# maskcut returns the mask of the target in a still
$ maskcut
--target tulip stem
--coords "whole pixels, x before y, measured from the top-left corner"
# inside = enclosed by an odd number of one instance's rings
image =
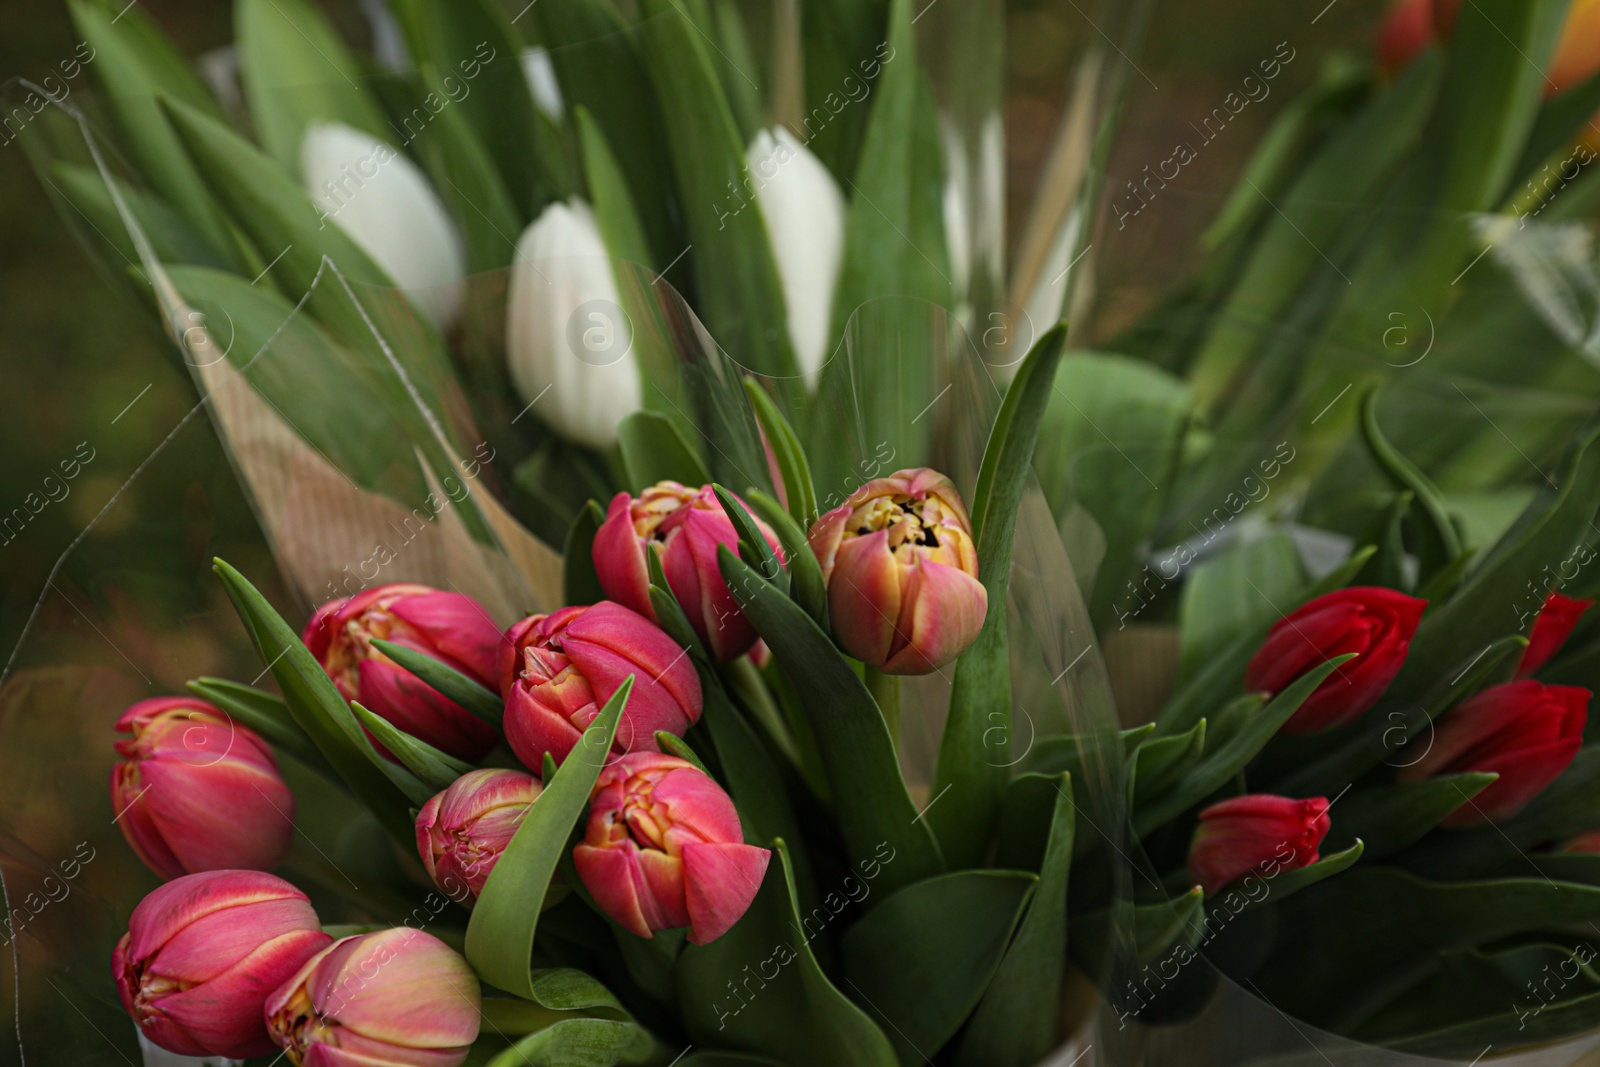
[[[900,680],[898,676],[887,674],[868,665],[865,669],[865,682],[867,687],[877,704],[882,714],[897,752],[900,747]]]

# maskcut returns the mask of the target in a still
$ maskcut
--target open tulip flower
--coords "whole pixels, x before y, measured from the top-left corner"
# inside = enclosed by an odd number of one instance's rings
[[[480,983],[466,960],[433,935],[406,926],[340,939],[310,958],[265,1001],[266,1029],[298,1067],[456,1067],[464,1062],[480,1030]]]
[[[1517,678],[1523,678],[1534,674],[1559,652],[1584,613],[1596,602],[1592,599],[1576,599],[1552,591],[1544,602],[1528,635],[1528,643],[1516,670]]]
[[[758,637],[722,577],[716,552],[723,545],[735,551],[740,538],[710,485],[694,489],[672,481],[662,481],[635,497],[621,492],[612,499],[605,520],[594,540],[593,559],[598,578],[607,597],[653,620],[657,618],[649,598],[649,574],[645,551],[658,551],[668,586],[685,612],[695,632],[719,663],[728,663],[751,650]],[[782,553],[775,534],[757,518],[757,525],[781,563]]]
[[[926,468],[904,470],[861,486],[843,504],[821,516],[810,530],[809,542],[823,570],[834,633],[844,651],[887,674],[926,674],[953,660],[970,645],[982,628],[988,604],[987,592],[977,576],[977,554],[968,513],[953,483],[941,473]]]
[[[266,870],[278,865],[293,835],[294,798],[281,777],[271,750],[255,733],[239,725],[210,703],[187,696],[144,700],[128,708],[115,724],[118,732],[131,735],[114,745],[122,759],[111,771],[111,801],[119,830],[141,859],[159,876],[170,880],[186,873],[235,868]]]
[[[1289,734],[1311,733],[1353,722],[1371,709],[1401,669],[1427,602],[1383,587],[1349,587],[1316,598],[1276,622],[1245,670],[1245,688],[1271,696],[1310,670],[1336,656],[1356,652],[1357,658],[1344,664],[1314,690],[1282,729]]]
[[[261,872],[224,870],[187,875],[172,880],[149,894],[133,911],[128,932],[117,943],[112,959],[113,976],[124,1006],[148,1039],[166,1050],[188,1056],[221,1056],[239,1059],[270,1054],[276,1047],[263,1022],[263,1007],[271,992],[330,942],[305,894],[281,878]]]
[[[481,769],[468,772],[425,804],[416,818],[416,834],[418,853],[433,882],[452,899],[460,903],[475,902],[496,863],[543,789],[538,778],[511,769]]]
[[[655,732],[663,730],[680,736],[701,716],[702,692],[697,672],[683,649],[649,619],[617,603],[603,601],[591,607],[568,607],[548,615],[535,615],[517,623],[507,632],[500,659],[500,688],[507,702],[504,723],[507,741],[518,758],[531,770],[540,771],[547,751],[558,764],[564,760],[604,705],[631,674],[636,678],[614,741],[616,751],[656,750]]]
[[[1526,679],[1487,688],[1445,715],[1435,726],[1431,747],[1420,760],[1400,772],[1401,781],[1416,781],[1454,773],[1493,772],[1499,777],[1448,816],[1442,825],[1464,827],[1503,822],[1518,812],[1568,768],[1582,744],[1590,692],[1580,687],[1549,685]]]
[[[494,689],[497,647],[502,634],[480,605],[469,597],[416,584],[390,584],[367,589],[349,598],[325,602],[308,622],[302,638],[346,699],[358,702],[406,732],[459,759],[476,762],[499,740],[494,728],[434,690],[372,647],[374,637],[424,653]]]
[[[745,913],[759,888],[771,856],[769,850],[744,843],[738,814],[730,798],[714,780],[687,761],[658,753],[633,753],[614,762],[601,773],[592,793],[589,818],[583,842],[574,849],[573,860],[584,885],[601,909],[624,928],[646,939],[656,931],[688,927],[688,942],[701,946],[719,938]]]
[[[1296,799],[1262,794],[1249,794],[1213,804],[1201,811],[1189,854],[1189,876],[1209,897],[1251,873],[1270,879],[1280,873],[1305,867],[1319,860],[1318,849],[1331,825],[1327,798]]]

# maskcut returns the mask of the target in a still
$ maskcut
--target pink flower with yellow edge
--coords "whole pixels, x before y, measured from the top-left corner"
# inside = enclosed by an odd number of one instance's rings
[[[210,871],[176,878],[153,891],[133,910],[128,931],[117,943],[112,960],[114,980],[125,1008],[148,1039],[166,1050],[188,1056],[220,1056],[239,1059],[270,1054],[276,1047],[263,1022],[263,1006],[274,989],[332,941],[321,927],[306,895],[279,877],[256,871]]]
[[[430,798],[417,815],[415,827],[418,852],[430,877],[439,888],[458,903],[470,903],[478,898],[485,882],[542,791],[541,781],[531,775],[511,769],[480,769],[466,773],[441,792]]]
[[[701,716],[702,694],[698,673],[684,649],[650,620],[614,602],[604,601],[590,607],[568,607],[551,614],[531,616],[511,627],[501,648],[500,687],[506,701],[504,729],[513,752],[530,770],[541,771],[546,751],[559,765],[629,675],[635,678],[615,739],[616,751],[656,750],[655,732],[662,730],[681,736]]]
[[[940,668],[966,650],[981,630],[988,606],[986,589],[978,579],[978,563],[970,517],[952,481],[931,468],[907,469],[864,484],[841,505],[818,518],[809,534],[809,542],[823,570],[834,635],[845,652],[888,674],[924,674]]]
[[[460,1067],[479,1033],[481,993],[478,979],[465,959],[433,935],[406,926],[340,939],[307,961],[267,999],[264,1009],[267,1032],[298,1067]]]
[[[603,770],[594,787],[584,841],[574,849],[573,860],[583,884],[600,908],[619,924],[640,937],[651,938],[655,931],[688,927],[688,942],[702,946],[720,937],[746,912],[761,884],[771,855],[767,849],[745,844],[737,811],[725,791],[708,775],[683,759],[656,753],[635,753],[622,757]]]
[[[372,639],[384,640],[423,653],[493,689],[500,630],[476,601],[462,594],[440,591],[421,584],[389,584],[365,590],[349,598],[327,602],[314,613],[301,638],[347,700],[356,701],[407,733],[462,760],[477,762],[499,741],[493,727],[425,684],[372,646]]]
[[[1251,873],[1268,878],[1315,863],[1319,858],[1318,848],[1331,827],[1327,798],[1295,799],[1264,794],[1247,794],[1211,805],[1199,812],[1199,823],[1191,843],[1188,863],[1190,878],[1210,897]]]
[[[758,638],[722,576],[718,561],[719,546],[737,552],[738,534],[710,485],[693,489],[673,481],[661,481],[635,497],[620,492],[612,500],[605,520],[594,538],[592,553],[596,574],[607,597],[654,621],[658,621],[649,598],[649,572],[645,551],[657,551],[669,587],[698,637],[719,663],[728,663],[749,651]],[[775,534],[758,518],[755,523],[781,563],[784,557]]]
[[[227,869],[271,869],[282,859],[293,835],[295,799],[281,777],[272,750],[257,734],[234,722],[211,703],[189,697],[166,697],[142,701],[128,708],[115,724],[118,732],[131,735],[114,743],[121,760],[112,770],[109,790],[116,823],[133,850],[157,875],[170,880],[186,873]]]

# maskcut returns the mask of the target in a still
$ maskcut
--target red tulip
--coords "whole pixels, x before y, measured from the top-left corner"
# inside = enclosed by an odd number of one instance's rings
[[[1528,637],[1528,644],[1518,665],[1516,676],[1522,678],[1534,674],[1552,658],[1564,645],[1583,613],[1596,602],[1592,599],[1573,599],[1556,592],[1551,592],[1536,617]]]
[[[406,732],[458,758],[475,763],[499,740],[492,726],[440,694],[372,647],[372,639],[386,640],[423,653],[493,688],[500,630],[476,601],[462,594],[443,592],[418,584],[389,584],[365,590],[350,598],[324,603],[307,625],[302,638],[347,700],[356,701]]]
[[[977,577],[977,555],[968,514],[951,480],[935,471],[923,468],[905,470],[864,484],[841,505],[821,516],[809,532],[809,543],[822,566],[834,634],[844,651],[887,674],[925,674],[945,665],[966,649],[981,630],[987,610],[987,591]]]
[[[1319,846],[1330,828],[1327,798],[1294,799],[1264,794],[1249,794],[1217,803],[1201,811],[1191,846],[1188,864],[1191,880],[1202,887],[1208,898],[1251,872],[1267,880],[1284,871],[1294,870],[1317,862]]]
[[[1398,0],[1390,9],[1380,28],[1375,44],[1375,55],[1379,69],[1391,77],[1404,68],[1435,39],[1433,0]]]
[[[1494,686],[1477,694],[1443,717],[1436,726],[1432,746],[1420,761],[1400,771],[1400,781],[1413,781],[1466,772],[1493,772],[1500,776],[1441,822],[1446,827],[1463,827],[1502,822],[1514,815],[1565,771],[1581,747],[1590,692],[1580,687],[1545,685],[1531,679]]]
[[[267,999],[264,1010],[267,1030],[293,1063],[306,1067],[460,1067],[479,1033],[481,996],[479,981],[467,961],[433,935],[406,926],[340,939],[311,958]]]
[[[321,928],[306,895],[282,879],[264,872],[223,870],[180,876],[151,892],[133,911],[128,932],[118,941],[113,954],[113,975],[123,1004],[146,1037],[160,1047],[185,1056],[220,1056],[239,1059],[270,1054],[276,1047],[263,1022],[263,1006],[272,991],[333,940]]]
[[[1547,97],[1570,89],[1585,81],[1600,70],[1600,0],[1571,0],[1561,37],[1545,72]],[[1461,0],[1436,0],[1434,11],[1435,24],[1440,39],[1451,40],[1459,17]]]
[[[699,946],[719,938],[745,913],[759,888],[770,859],[770,851],[744,843],[738,814],[730,798],[713,779],[685,760],[657,753],[632,753],[605,768],[594,787],[584,842],[576,847],[572,856],[583,885],[606,914],[638,936],[651,939],[654,931],[688,927],[688,941]]]
[[[1359,657],[1344,664],[1318,686],[1282,728],[1287,735],[1311,733],[1350,723],[1371,709],[1400,670],[1427,602],[1382,587],[1352,587],[1335,591],[1312,600],[1273,625],[1266,640],[1247,665],[1244,684],[1249,691],[1275,694],[1309,671],[1332,658],[1355,652]]]
[[[468,772],[427,802],[417,816],[415,828],[419,856],[435,884],[457,903],[475,902],[496,863],[543,789],[538,778],[511,769],[481,769]]]
[[[663,730],[680,735],[701,716],[702,692],[696,669],[684,650],[648,619],[614,602],[603,601],[591,607],[567,607],[552,614],[531,616],[511,628],[501,649],[500,688],[506,700],[504,726],[508,743],[526,767],[539,772],[546,751],[560,764],[629,674],[636,676],[615,740],[616,751],[656,750],[655,731]]]
[[[720,545],[736,551],[739,538],[732,523],[709,485],[694,490],[672,481],[662,481],[635,498],[621,492],[614,497],[593,544],[593,560],[600,584],[607,597],[654,621],[658,621],[648,595],[649,575],[645,550],[658,552],[669,588],[681,606],[699,639],[720,663],[730,662],[751,649],[758,637],[721,575],[717,555]],[[782,554],[775,534],[757,518],[756,524],[781,562]]]
[[[158,876],[169,880],[187,873],[235,868],[267,870],[277,865],[293,837],[294,798],[280,776],[272,751],[262,739],[207,702],[188,697],[147,699],[128,708],[117,721],[116,730],[133,735],[114,744],[123,761],[114,766],[109,784],[116,823],[135,852]]]

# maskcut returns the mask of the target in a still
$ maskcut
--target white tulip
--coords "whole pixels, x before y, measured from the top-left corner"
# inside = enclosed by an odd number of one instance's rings
[[[845,200],[826,167],[784,127],[758,133],[748,150],[747,164],[778,267],[785,302],[790,340],[807,387],[814,387],[829,351],[832,304],[842,263],[844,246]]]
[[[304,187],[323,212],[324,223],[333,222],[361,248],[409,298],[418,311],[440,329],[449,328],[460,309],[466,261],[463,245],[453,220],[419,168],[401,152],[369,134],[339,123],[310,125],[302,145],[301,165]]]
[[[548,52],[543,48],[531,47],[521,51],[520,60],[524,76],[536,105],[554,122],[560,123],[564,113],[564,104],[558,80]]]
[[[617,440],[617,423],[642,407],[642,383],[631,349],[631,332],[620,298],[608,253],[592,210],[582,201],[551,204],[520,237],[512,270],[507,317],[507,347],[510,373],[515,387],[536,416],[564,437],[596,449],[607,448]]]

